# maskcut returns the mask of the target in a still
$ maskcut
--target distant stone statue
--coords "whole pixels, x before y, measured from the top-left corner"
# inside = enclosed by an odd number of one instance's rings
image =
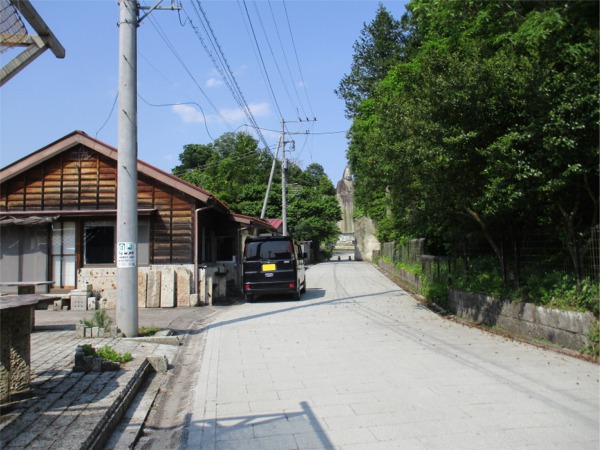
[[[346,166],[342,179],[337,183],[336,192],[336,196],[342,212],[342,220],[337,224],[342,234],[350,234],[354,233],[353,215],[354,211],[354,198],[353,200],[354,188],[351,171],[349,166]]]

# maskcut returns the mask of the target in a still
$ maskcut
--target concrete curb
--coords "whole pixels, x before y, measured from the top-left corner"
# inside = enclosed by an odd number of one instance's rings
[[[152,369],[151,363],[145,358],[129,381],[124,389],[111,406],[105,413],[102,420],[95,428],[81,447],[95,450],[99,450],[103,448],[109,438],[138,392],[140,387]]]

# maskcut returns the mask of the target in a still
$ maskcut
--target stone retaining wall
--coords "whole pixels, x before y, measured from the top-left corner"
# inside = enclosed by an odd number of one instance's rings
[[[378,262],[378,266],[387,273],[392,280],[401,286],[404,287],[414,293],[419,293],[421,289],[421,282],[420,278],[416,275],[412,273],[396,267],[392,264],[379,260]]]
[[[499,299],[484,295],[464,292],[455,290],[449,290],[449,306],[456,315],[472,322],[489,326],[496,326],[508,332],[531,339],[542,339],[572,350],[579,351],[589,344],[588,332],[595,322],[593,314],[580,312],[546,308],[528,303],[514,302]]]
[[[493,327],[497,327],[511,334],[531,339],[544,340],[571,350],[580,351],[589,344],[588,334],[595,321],[593,314],[580,312],[546,308],[532,304],[498,299],[489,296],[459,291],[450,289],[448,294],[449,308],[456,316],[475,323]],[[398,268],[389,263],[379,261],[378,265],[396,283],[414,293],[419,293],[421,286],[421,281],[418,276]]]

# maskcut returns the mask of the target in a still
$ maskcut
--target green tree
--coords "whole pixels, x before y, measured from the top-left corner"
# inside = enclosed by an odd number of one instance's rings
[[[300,240],[313,240],[313,248],[318,249],[321,245],[336,242],[339,232],[337,223],[341,218],[341,211],[337,201],[335,188],[325,173],[321,165],[313,163],[297,176],[298,183],[293,183],[288,186],[288,229],[293,237]]]
[[[256,217],[260,217],[273,158],[271,154],[258,148],[258,142],[246,133],[226,133],[210,144],[204,145],[188,144],[179,158],[182,164],[174,169],[174,173],[182,178],[207,190],[226,203],[233,212]],[[337,202],[335,188],[319,164],[311,164],[304,171],[292,161],[288,161],[287,169],[288,229],[291,235],[300,240],[313,240],[317,249],[320,243],[328,243],[334,241],[338,234],[337,221],[341,220],[341,212]],[[271,218],[281,217],[281,165],[277,161],[276,170],[267,205],[266,217]]]
[[[184,170],[180,177],[211,192],[227,204],[233,211],[240,212],[241,208],[239,202],[245,200],[240,194],[245,188],[247,192],[253,192],[257,190],[256,186],[265,186],[268,178],[272,157],[269,151],[258,148],[258,141],[244,131],[236,133],[226,133],[215,140],[212,144],[204,145],[189,144],[184,147],[184,151],[180,156],[181,165],[174,168],[174,173],[177,174]],[[255,186],[254,191],[247,187]]]
[[[403,54],[405,40],[402,23],[394,19],[381,3],[376,13],[375,19],[369,24],[364,24],[360,37],[353,46],[354,52],[350,73],[344,76],[335,92],[338,97],[345,101],[346,116],[350,118],[354,117],[361,102],[371,95],[377,83],[385,77],[388,70],[400,61]]]
[[[515,240],[542,226],[558,230],[570,246],[576,266],[579,231],[598,224],[598,2],[488,2],[473,0],[458,2],[412,0],[408,5],[413,41],[420,43],[408,58],[393,67],[360,104],[351,128],[348,157],[355,175],[357,208],[382,221],[388,237],[407,235],[428,237],[439,242],[448,242],[454,235],[472,230],[483,233],[499,258],[503,257],[501,241],[508,236]]]

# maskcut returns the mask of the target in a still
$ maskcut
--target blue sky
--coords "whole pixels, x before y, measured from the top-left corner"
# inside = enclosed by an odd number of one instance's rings
[[[295,150],[287,154],[304,168],[314,162],[321,164],[334,184],[341,179],[346,162],[346,132],[351,123],[344,117],[344,103],[334,93],[343,75],[349,72],[354,51],[352,47],[364,25],[374,19],[379,1],[363,0],[346,1],[292,0],[251,1],[217,0],[200,2],[245,100],[250,107],[268,145],[275,151],[281,117],[288,121],[287,130],[294,133]],[[75,130],[80,130],[112,146],[117,145],[117,118],[115,101],[118,89],[118,30],[119,6],[115,0],[80,1],[33,0],[32,4],[66,49],[66,59],[58,59],[48,50],[0,88],[0,167],[4,167]],[[203,46],[194,28],[205,36],[194,2],[182,0],[183,11],[155,11],[141,22],[138,33],[138,158],[169,172],[179,163],[178,157],[186,144],[207,144],[228,131],[246,130],[247,121]],[[384,5],[397,20],[404,12],[404,1],[382,1]],[[11,51],[0,56],[2,66],[16,54]],[[307,116],[318,120],[313,123],[291,123]],[[258,42],[260,55],[253,44],[252,28]],[[142,0],[141,4],[154,5],[154,0]],[[260,54],[268,75],[264,76]],[[246,7],[251,19],[251,27],[246,16]],[[163,0],[164,6],[170,5],[170,0]]]

